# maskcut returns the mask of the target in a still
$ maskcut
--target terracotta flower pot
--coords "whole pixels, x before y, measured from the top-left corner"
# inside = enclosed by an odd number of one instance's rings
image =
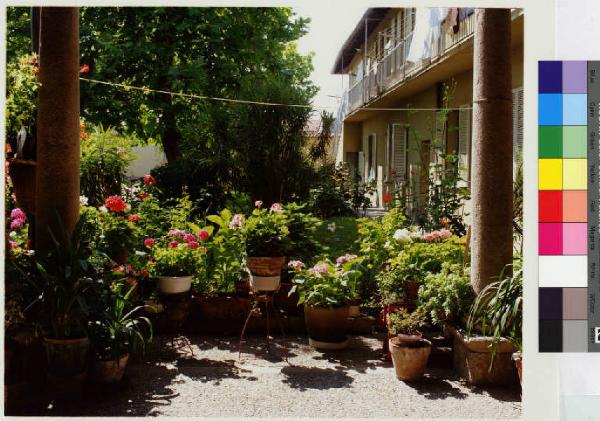
[[[246,261],[247,265],[252,275],[261,277],[280,276],[283,266],[285,262],[285,257],[257,257],[247,256]]]
[[[281,282],[281,278],[279,275],[271,276],[263,276],[251,275],[249,281],[250,289],[257,292],[259,291],[263,291],[267,292],[276,291],[279,289]]]
[[[516,352],[512,354],[512,359],[514,363],[517,370],[519,379],[519,383],[522,384],[522,353],[520,352]]]
[[[76,339],[55,339],[43,337],[46,353],[48,366],[48,371],[52,374],[63,377],[74,376],[86,372],[88,367],[89,338],[85,337]]]
[[[175,277],[167,276],[158,276],[158,288],[160,293],[165,294],[177,294],[186,292],[190,291],[192,282],[193,276],[179,276]]]
[[[360,299],[356,299],[358,300],[354,300],[349,303],[349,312],[348,317],[351,317],[355,318],[360,316]]]
[[[431,352],[431,342],[425,339],[419,338],[415,340],[407,342],[403,342],[400,338],[394,337],[389,340],[389,347],[397,379],[408,382],[417,381],[423,377],[429,356]]]
[[[124,375],[127,365],[129,357],[129,353],[126,353],[117,360],[94,360],[92,367],[92,378],[97,382],[103,384],[115,384],[120,382]]]
[[[305,306],[304,310],[306,327],[309,335],[309,344],[318,349],[326,349],[333,350],[346,348],[348,344],[346,334],[348,311],[348,306],[336,308],[317,307]]]

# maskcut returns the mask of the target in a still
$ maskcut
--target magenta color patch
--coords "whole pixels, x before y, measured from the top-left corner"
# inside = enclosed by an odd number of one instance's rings
[[[587,255],[587,223],[563,223],[563,255]]]
[[[563,255],[563,228],[561,223],[539,223],[539,255]]]

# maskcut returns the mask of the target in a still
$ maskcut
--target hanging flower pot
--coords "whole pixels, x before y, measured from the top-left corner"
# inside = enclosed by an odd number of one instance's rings
[[[35,208],[36,174],[36,161],[17,159],[9,160],[9,173],[13,186],[18,206],[25,212],[28,214],[35,214]]]
[[[246,259],[247,265],[252,275],[256,276],[265,277],[276,276],[280,277],[283,266],[285,262],[285,257],[256,257],[248,256]]]

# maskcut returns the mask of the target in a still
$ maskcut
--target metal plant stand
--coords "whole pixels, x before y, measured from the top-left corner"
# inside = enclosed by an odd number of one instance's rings
[[[251,317],[256,314],[260,314],[259,305],[260,303],[264,303],[266,322],[266,338],[267,352],[270,353],[270,313],[274,312],[278,324],[280,328],[283,340],[283,347],[284,353],[283,357],[284,361],[288,362],[288,347],[283,325],[277,306],[275,305],[274,298],[275,291],[258,291],[254,293],[254,302],[245,320],[240,337],[238,359],[241,358],[242,349],[245,342],[246,331]]]

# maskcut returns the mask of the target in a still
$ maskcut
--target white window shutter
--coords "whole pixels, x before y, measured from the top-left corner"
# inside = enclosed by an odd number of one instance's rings
[[[460,175],[463,180],[468,182],[470,178],[469,175],[469,158],[471,139],[471,111],[468,105],[462,105],[459,110],[459,134],[458,157],[459,161]]]
[[[513,165],[517,163],[519,157],[522,156],[523,140],[523,88],[521,87],[512,90],[512,110],[513,136]]]
[[[366,180],[365,179],[365,153],[361,150],[358,154],[358,171],[362,181]]]
[[[406,132],[404,126],[401,124],[392,124],[392,164],[397,176],[399,180],[406,180],[406,152],[407,148],[406,141]]]

